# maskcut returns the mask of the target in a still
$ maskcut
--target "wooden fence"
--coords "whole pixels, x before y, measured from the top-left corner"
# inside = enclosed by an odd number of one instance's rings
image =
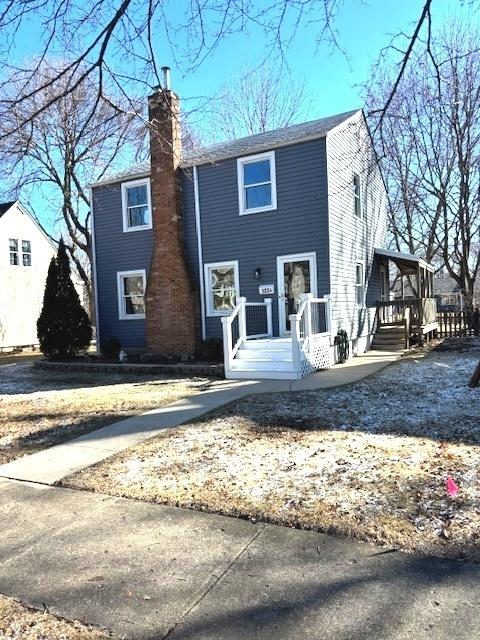
[[[460,311],[456,312],[452,311],[447,311],[445,312],[437,312],[437,321],[438,327],[437,332],[439,337],[450,337],[471,336],[476,334],[472,325],[472,311]]]

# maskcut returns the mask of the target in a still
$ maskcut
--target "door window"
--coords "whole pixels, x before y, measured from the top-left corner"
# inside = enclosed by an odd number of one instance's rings
[[[290,321],[289,316],[297,312],[301,302],[301,296],[302,294],[311,292],[310,260],[302,260],[300,261],[285,262],[283,265],[284,291],[285,303],[285,318],[286,330],[290,332]]]

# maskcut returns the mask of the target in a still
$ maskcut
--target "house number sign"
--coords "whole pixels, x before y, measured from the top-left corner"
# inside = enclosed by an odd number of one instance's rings
[[[267,285],[263,285],[259,286],[259,293],[260,295],[264,295],[273,294],[275,289],[274,285],[273,284],[269,284]]]

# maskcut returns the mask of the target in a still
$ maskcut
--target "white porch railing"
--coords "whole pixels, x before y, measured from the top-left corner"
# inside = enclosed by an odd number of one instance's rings
[[[331,363],[331,301],[329,297],[319,298],[314,298],[312,293],[302,294],[300,307],[296,313],[289,316],[291,326],[292,348],[292,357],[294,368],[303,375],[321,368],[328,368]]]
[[[236,355],[243,342],[250,338],[251,339],[265,337],[271,337],[273,333],[272,306],[272,299],[266,297],[263,302],[247,302],[246,297],[240,297],[236,306],[232,311],[231,315],[222,317],[225,371],[229,370]]]

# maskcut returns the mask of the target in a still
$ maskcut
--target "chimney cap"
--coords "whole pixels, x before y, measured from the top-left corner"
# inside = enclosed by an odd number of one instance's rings
[[[163,73],[163,89],[167,90],[171,90],[170,83],[170,67],[166,66],[162,66],[161,69]]]

